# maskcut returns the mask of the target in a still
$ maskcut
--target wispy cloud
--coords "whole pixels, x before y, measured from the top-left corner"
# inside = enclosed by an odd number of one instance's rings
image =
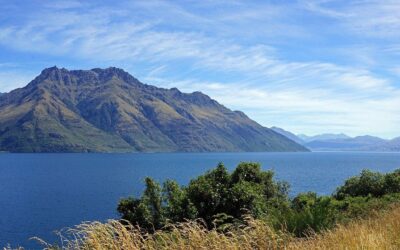
[[[306,9],[324,16],[334,18],[351,30],[364,36],[366,35],[385,38],[394,36],[396,37],[400,36],[400,2],[396,0],[385,0],[349,1],[322,1],[319,0],[315,1],[302,1],[302,6]]]

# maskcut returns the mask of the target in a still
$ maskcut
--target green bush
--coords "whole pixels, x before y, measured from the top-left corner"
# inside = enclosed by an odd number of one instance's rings
[[[366,196],[362,196],[352,197],[348,196],[341,200],[335,200],[335,207],[339,212],[341,216],[340,220],[350,220],[356,218],[364,218],[370,216],[372,213],[390,208],[391,205],[400,201],[400,193],[390,193],[392,194],[387,194],[380,197]]]
[[[148,230],[158,229],[166,225],[167,222],[179,222],[188,219],[200,218],[204,220],[206,224],[211,227],[221,223],[223,221],[228,223],[242,219],[243,215],[249,214],[256,218],[260,218],[266,215],[269,209],[273,207],[278,207],[288,201],[287,195],[288,189],[288,185],[282,182],[277,182],[273,180],[273,171],[262,171],[260,165],[256,163],[240,163],[231,175],[221,162],[220,163],[216,168],[190,181],[187,187],[180,187],[176,182],[169,180],[165,182],[162,189],[159,184],[150,178],[146,178],[145,182],[146,184],[145,191],[140,199],[130,198],[120,200],[118,211],[122,216],[122,218],[140,226]]]
[[[352,197],[363,196],[361,197],[371,196],[376,197],[380,197],[386,194],[395,193],[400,192],[400,170],[397,170],[391,173],[383,174],[377,172],[373,172],[369,170],[363,170],[359,176],[352,177],[345,181],[345,184],[337,189],[336,193],[334,194],[335,198],[341,200],[348,196]]]
[[[327,196],[319,196],[315,193],[310,192],[306,193],[302,193],[295,197],[291,202],[291,208],[280,215],[279,220],[281,227],[297,236],[305,236],[312,232],[318,232],[325,229],[331,228],[336,222],[339,216],[338,211],[335,206],[334,199]],[[274,227],[280,227],[279,224]]]

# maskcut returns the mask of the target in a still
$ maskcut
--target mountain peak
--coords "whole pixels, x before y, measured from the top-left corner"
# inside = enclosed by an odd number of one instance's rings
[[[90,71],[97,73],[100,79],[101,78],[109,78],[109,79],[113,77],[119,78],[128,83],[140,83],[137,79],[127,72],[120,68],[114,67],[109,67],[104,69],[100,68],[95,68]]]
[[[55,64],[55,66],[43,69],[41,73],[42,75],[45,74],[45,75],[48,74],[62,72],[68,72],[68,70],[64,68],[58,68]]]
[[[53,67],[46,68],[42,70],[41,74],[33,81],[36,82],[40,82],[46,79],[53,81],[60,81],[63,77],[64,74],[69,72],[67,69],[63,68],[58,68],[57,66],[53,66]]]
[[[106,73],[104,72],[115,74],[130,74],[123,70],[123,69],[111,66],[110,67],[104,68],[94,68],[90,70],[100,74],[101,73]]]

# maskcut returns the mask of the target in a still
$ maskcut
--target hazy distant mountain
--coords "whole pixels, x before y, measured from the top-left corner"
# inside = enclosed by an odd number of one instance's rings
[[[313,136],[309,136],[302,134],[296,136],[300,138],[300,139],[307,143],[308,142],[319,140],[326,140],[343,139],[347,139],[352,138],[342,133],[340,134],[333,134],[325,133],[327,134],[322,134]]]
[[[386,143],[386,140],[377,137],[369,136],[357,136],[359,137],[349,138],[330,139],[324,140],[315,140],[308,142],[304,144],[305,146],[313,151],[382,151],[380,148],[382,144]]]
[[[308,136],[303,134],[297,136],[292,133],[281,128],[276,127],[272,127],[271,129],[304,146],[312,151],[400,151],[400,137],[396,138],[392,140],[387,140],[377,137],[367,135],[363,136],[351,137],[344,134],[324,134],[312,136]]]
[[[200,92],[185,94],[176,89],[165,89],[143,84],[126,72],[117,68],[82,70],[70,70],[53,67],[45,70],[25,87],[0,95],[0,151],[25,152],[115,152],[144,151],[148,152],[163,151],[307,151],[304,147],[269,129],[263,127],[239,111],[231,111],[206,95]]]
[[[380,144],[371,146],[370,149],[370,150],[379,151],[385,151],[400,152],[400,137],[398,137],[391,140],[388,140]]]
[[[273,127],[269,128],[276,132],[285,136],[295,142],[302,145],[302,144],[306,143],[304,141],[294,134],[281,128],[277,127]]]

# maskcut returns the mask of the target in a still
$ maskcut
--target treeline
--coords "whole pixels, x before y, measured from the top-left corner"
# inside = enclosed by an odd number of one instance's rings
[[[201,219],[209,229],[216,229],[222,232],[246,224],[246,216],[261,220],[276,230],[284,229],[296,236],[306,236],[310,231],[317,232],[326,229],[331,228],[338,223],[344,223],[352,219],[368,216],[372,211],[384,209],[391,204],[400,200],[400,170],[385,174],[377,173],[366,170],[362,171],[360,175],[350,178],[330,196],[320,196],[312,192],[302,193],[293,198],[288,197],[289,185],[285,182],[274,181],[274,172],[262,170],[260,164],[244,162],[239,164],[231,174],[221,163],[214,169],[190,181],[187,186],[181,186],[173,180],[168,180],[161,185],[149,177],[145,179],[145,190],[140,198],[129,198],[121,200],[118,206],[118,211],[123,219],[149,232],[164,228],[171,223],[183,222],[188,220]]]

